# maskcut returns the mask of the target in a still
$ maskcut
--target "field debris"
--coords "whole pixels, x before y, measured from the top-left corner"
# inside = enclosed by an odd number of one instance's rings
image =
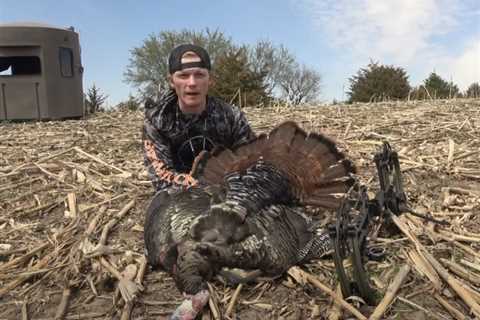
[[[315,319],[328,314],[331,319],[353,318],[398,319],[459,319],[480,318],[480,100],[448,100],[288,108],[244,109],[256,132],[265,132],[283,121],[292,120],[308,131],[323,132],[336,140],[341,148],[357,165],[359,178],[373,194],[379,188],[372,156],[386,139],[398,153],[409,203],[415,211],[449,222],[449,226],[439,226],[406,213],[396,218],[397,232],[376,231],[372,233],[369,245],[386,248],[386,257],[380,261],[369,261],[366,266],[378,295],[380,306],[366,306],[359,297],[343,297],[338,290],[333,260],[329,258],[293,268],[282,278],[234,287],[224,286],[221,281],[211,281],[209,288],[211,293],[210,310],[205,311],[204,319]],[[84,120],[14,123],[0,123],[0,292],[0,319],[85,319],[99,318],[124,319],[166,318],[183,299],[168,274],[148,269],[143,253],[143,216],[153,191],[144,168],[141,147],[141,129],[143,116],[142,112],[122,111],[96,114]],[[334,221],[334,214],[314,211],[326,224]]]

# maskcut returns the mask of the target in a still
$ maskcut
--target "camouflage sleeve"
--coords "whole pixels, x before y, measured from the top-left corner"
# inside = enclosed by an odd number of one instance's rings
[[[147,169],[150,180],[157,191],[165,189],[172,186],[188,188],[197,184],[196,180],[188,174],[179,173],[174,170],[173,162],[171,152],[170,144],[167,138],[160,134],[158,131],[148,119],[145,119],[143,129],[143,141],[144,163]]]
[[[238,107],[234,106],[232,109],[233,113],[232,126],[232,139],[233,143],[232,147],[239,145],[252,140],[255,138],[255,134],[252,130],[244,114]]]

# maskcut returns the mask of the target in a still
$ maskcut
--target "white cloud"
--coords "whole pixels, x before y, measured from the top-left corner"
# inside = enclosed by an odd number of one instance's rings
[[[438,46],[434,49],[427,50],[418,54],[411,62],[404,66],[413,79],[412,85],[417,85],[423,81],[431,72],[435,72],[447,81],[452,81],[458,85],[459,89],[463,91],[467,89],[469,85],[475,82],[480,82],[480,33],[469,37],[463,41],[462,47],[456,48],[450,52],[446,48],[442,48]],[[433,48],[435,44],[431,44],[430,47]]]
[[[315,29],[321,33],[320,41],[327,41],[342,54],[350,57],[349,59],[356,68],[372,59],[381,63],[402,65],[414,78],[423,79],[433,70],[440,70],[459,84],[461,88],[479,79],[480,41],[478,18],[479,8],[476,1],[464,0],[403,0],[399,1],[387,0],[300,0],[296,1],[311,19]],[[462,52],[447,42],[452,36],[463,41],[465,48]]]
[[[480,82],[480,35],[475,39],[473,40],[471,44],[464,49],[464,50],[459,56],[447,58],[444,64],[439,68],[446,78],[452,76],[452,81],[458,85],[461,90],[466,90],[471,83],[476,82]]]
[[[302,0],[304,7],[313,20],[314,24],[333,45],[337,47],[352,50],[352,53],[360,58],[368,57],[377,58],[387,57],[392,60],[400,63],[410,61],[420,52],[428,49],[432,37],[446,33],[456,26],[458,17],[462,11],[462,8],[457,0],[413,0],[391,1],[365,0]]]

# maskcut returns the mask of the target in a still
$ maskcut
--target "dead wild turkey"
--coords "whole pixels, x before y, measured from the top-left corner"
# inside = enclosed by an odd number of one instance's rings
[[[277,127],[268,135],[261,135],[254,141],[232,150],[223,150],[199,155],[194,163],[191,174],[199,180],[199,187],[173,192],[161,192],[155,196],[147,211],[145,225],[145,242],[148,261],[154,267],[162,267],[173,276],[179,289],[193,298],[187,302],[190,315],[179,315],[183,312],[180,307],[176,313],[177,319],[190,319],[201,309],[208,299],[205,283],[223,267],[247,269],[257,269],[268,275],[279,275],[294,265],[324,255],[330,248],[329,236],[316,226],[305,213],[304,205],[311,205],[335,210],[340,204],[342,194],[348,191],[353,181],[350,176],[354,171],[354,167],[336,147],[334,142],[322,135],[312,133],[308,135],[293,122],[285,122]]]

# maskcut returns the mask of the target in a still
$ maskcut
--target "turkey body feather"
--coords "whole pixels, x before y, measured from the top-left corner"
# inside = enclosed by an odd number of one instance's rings
[[[209,216],[211,207],[214,202],[212,195],[200,188],[173,194],[164,191],[156,195],[148,208],[145,225],[145,242],[148,262],[154,268],[159,267],[171,273],[181,291],[193,294],[204,288],[204,281],[208,280],[219,270],[224,267],[246,269],[258,269],[269,275],[277,275],[282,273],[290,267],[302,261],[301,252],[316,235],[316,230],[312,228],[312,221],[305,213],[303,207],[294,207],[286,205],[271,205],[263,209],[255,215],[248,216],[239,228],[245,228],[249,231],[243,239],[227,244],[218,244],[208,241],[196,241],[192,234],[192,227],[200,218]],[[239,233],[237,229],[223,230],[229,234]],[[326,244],[323,254],[329,250],[328,239],[324,239]],[[230,223],[226,228],[235,226]]]
[[[223,150],[200,154],[195,161],[191,173],[200,183],[197,187],[175,192],[161,192],[154,197],[146,213],[144,237],[148,261],[153,267],[161,267],[172,274],[179,289],[189,295],[206,291],[206,281],[224,267],[246,269],[258,269],[269,275],[279,275],[293,265],[321,256],[330,250],[329,235],[317,228],[305,211],[305,205],[313,205],[327,209],[335,209],[341,204],[341,195],[347,192],[353,182],[351,175],[355,170],[351,162],[339,151],[332,140],[322,135],[306,133],[293,122],[287,122],[278,126],[268,135],[261,135],[254,141],[231,150]]]

